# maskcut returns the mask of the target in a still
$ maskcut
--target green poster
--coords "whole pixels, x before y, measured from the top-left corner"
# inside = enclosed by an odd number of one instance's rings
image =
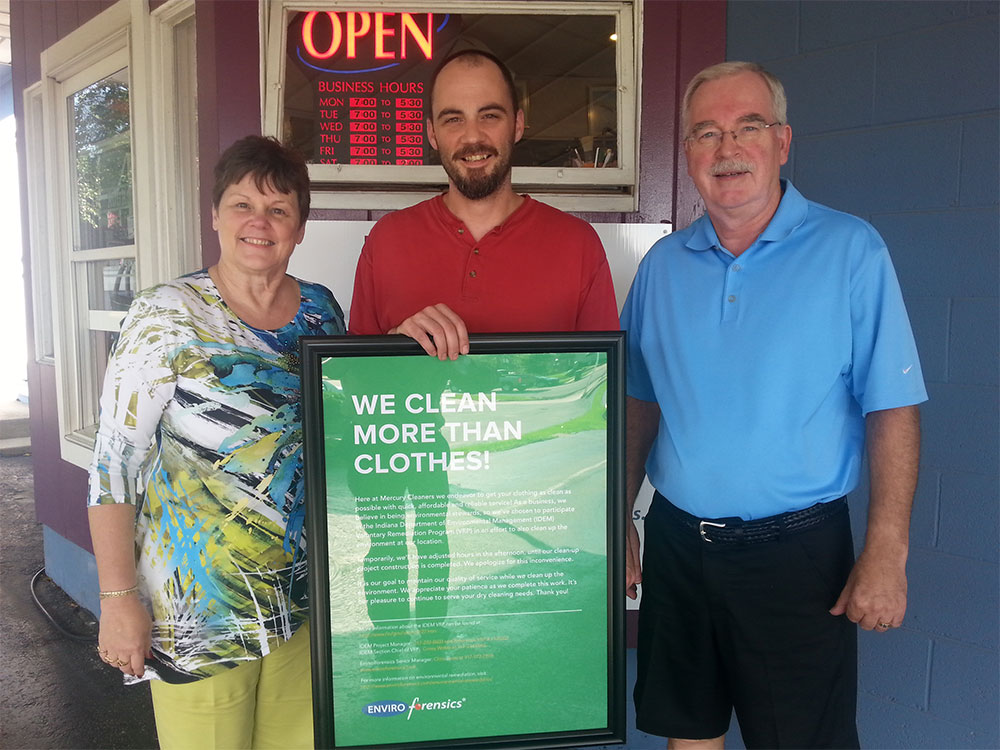
[[[605,350],[476,354],[445,363],[427,356],[318,356],[322,419],[323,497],[326,536],[327,618],[332,688],[332,719],[336,748],[606,730],[611,726],[613,637],[608,585],[613,576],[609,546],[609,501],[608,354]]]

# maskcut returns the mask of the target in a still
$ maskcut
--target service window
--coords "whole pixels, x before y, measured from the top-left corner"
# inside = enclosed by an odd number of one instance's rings
[[[636,10],[631,2],[567,2],[437,3],[432,6],[387,1],[372,7],[336,2],[272,2],[268,32],[265,112],[267,131],[301,150],[309,162],[317,207],[395,207],[412,203],[447,181],[426,136],[430,78],[440,60],[465,47],[487,50],[506,62],[512,71],[526,124],[525,135],[514,151],[513,182],[567,208],[620,211],[634,209],[636,170],[637,77]]]

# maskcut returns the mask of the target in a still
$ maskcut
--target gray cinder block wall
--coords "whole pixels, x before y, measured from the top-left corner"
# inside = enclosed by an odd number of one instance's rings
[[[785,81],[794,146],[786,174],[807,197],[866,218],[881,232],[890,247],[916,335],[931,400],[922,409],[924,432],[921,474],[914,511],[909,566],[909,607],[904,628],[883,636],[863,633],[860,642],[859,722],[863,746],[873,748],[999,748],[998,579],[998,297],[998,168],[1000,69],[998,2],[959,2],[765,2],[738,0],[729,3],[727,58],[760,61]],[[863,539],[867,488],[851,497],[857,540]]]

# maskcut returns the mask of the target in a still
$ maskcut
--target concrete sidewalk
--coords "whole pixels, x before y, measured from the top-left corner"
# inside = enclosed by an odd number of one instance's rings
[[[129,749],[158,748],[148,685],[125,688],[119,673],[101,662],[96,653],[97,626],[92,615],[78,606],[42,574],[35,585],[37,596],[59,625],[69,632],[94,639],[86,642],[66,638],[45,617],[32,599],[31,578],[43,566],[42,527],[35,520],[31,456],[0,457],[0,747],[5,750],[45,748],[74,749],[80,748]]]

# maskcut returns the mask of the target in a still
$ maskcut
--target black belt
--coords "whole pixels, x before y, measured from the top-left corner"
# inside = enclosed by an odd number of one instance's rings
[[[740,518],[701,519],[686,512],[672,504],[657,491],[654,496],[654,502],[674,520],[696,532],[704,542],[726,545],[739,544],[755,544],[776,541],[784,535],[794,534],[816,526],[847,510],[846,498],[842,497],[832,501],[819,503],[804,509],[746,522]]]

